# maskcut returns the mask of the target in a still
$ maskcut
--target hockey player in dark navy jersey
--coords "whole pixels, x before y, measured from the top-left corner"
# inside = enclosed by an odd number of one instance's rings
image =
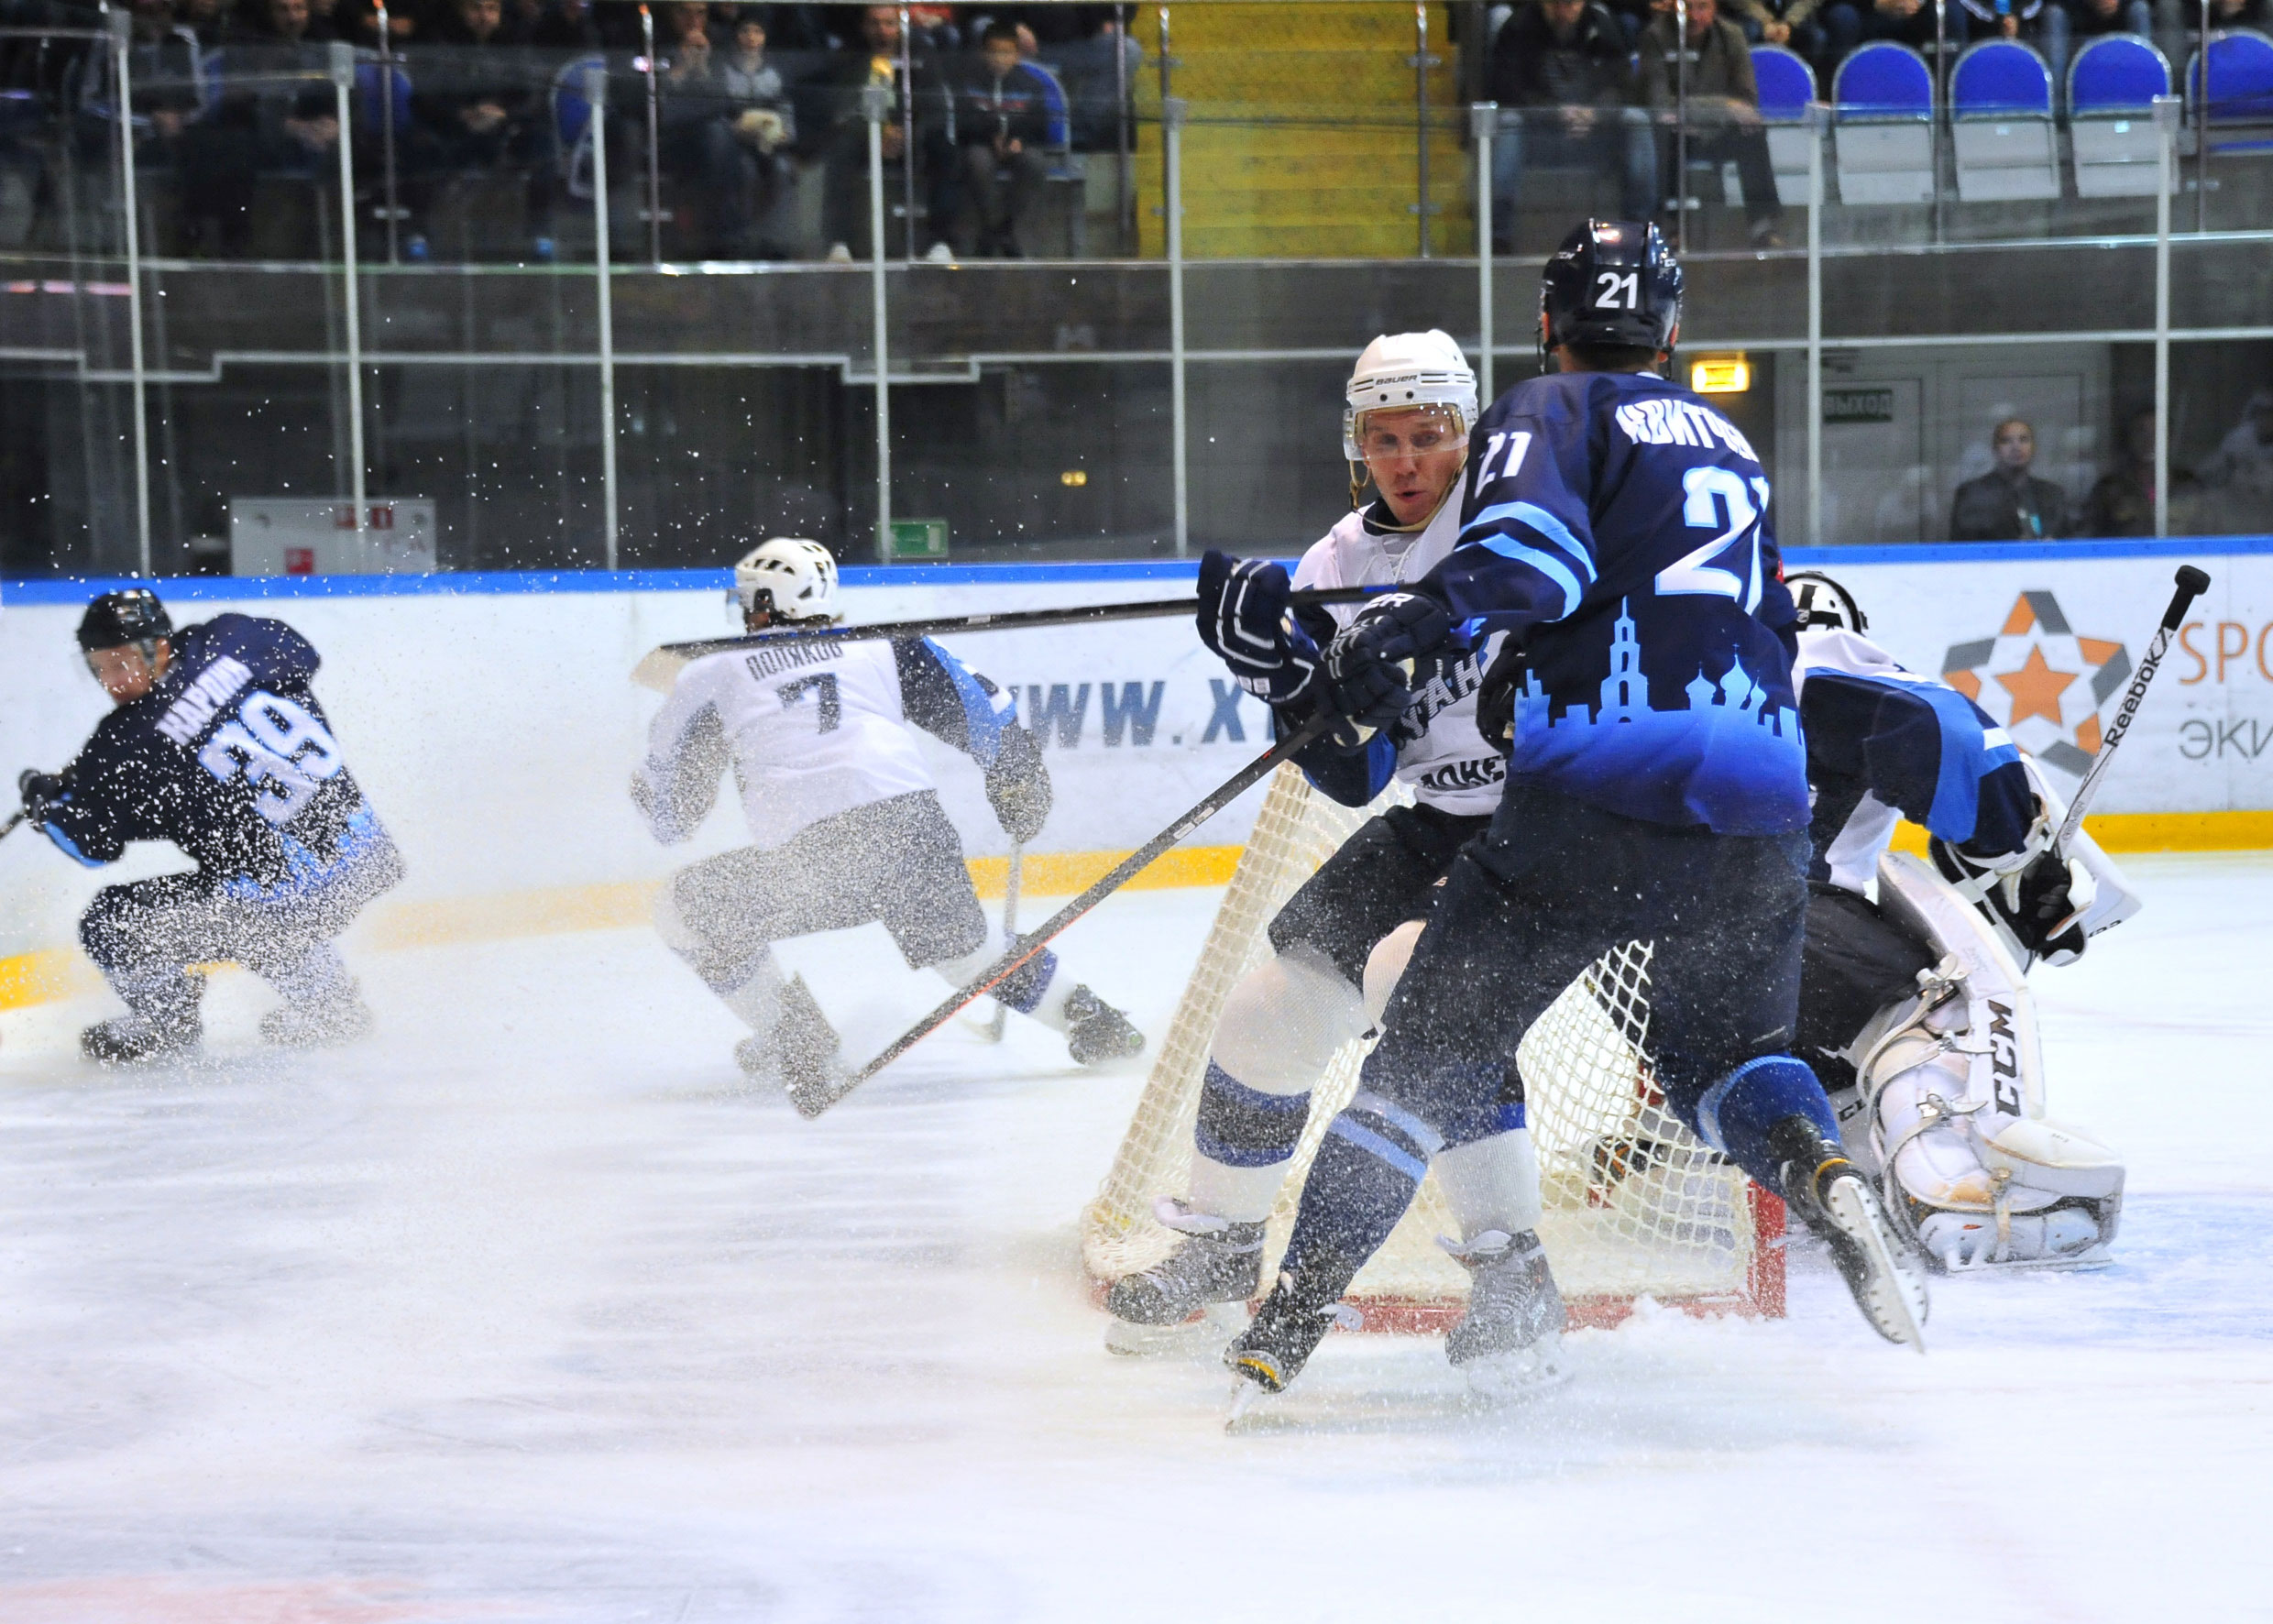
[[[291,1047],[346,1041],[367,1032],[371,1017],[331,943],[366,904],[401,878],[400,858],[352,776],[310,683],[321,662],[315,649],[283,622],[227,613],[176,631],[155,594],[139,588],[94,598],[78,629],[83,656],[115,706],[72,763],[59,774],[25,773],[19,783],[26,815],[65,853],[92,868],[117,860],[131,841],[170,841],[196,863],[194,871],[104,888],[81,921],[82,944],[131,1012],[82,1033],[84,1054],[106,1064],[183,1052],[199,1042],[202,980],[190,967],[215,960],[238,960],[268,981],[286,1001],[261,1021],[266,1039]]]
[[[1450,642],[1508,634],[1479,697],[1479,726],[1510,746],[1507,788],[1489,829],[1463,850],[1388,1009],[1356,1097],[1328,1131],[1310,1174],[1279,1279],[1226,1362],[1266,1391],[1283,1388],[1314,1348],[1356,1272],[1402,1217],[1433,1157],[1522,1122],[1517,1040],[1589,963],[1631,940],[1653,943],[1651,1045],[1666,1100],[1694,1132],[1787,1202],[1828,1243],[1864,1316],[1889,1340],[1922,1346],[1924,1272],[1842,1149],[1835,1114],[1815,1074],[1792,1054],[1809,853],[1805,752],[1789,671],[1793,604],[1779,582],[1767,479],[1743,434],[1705,402],[1659,376],[1678,337],[1682,271],[1653,226],[1590,221],[1568,236],[1543,277],[1541,341],[1551,369],[1495,401],[1473,431],[1459,544],[1409,592],[1375,599],[1326,651],[1337,709],[1363,725],[1386,726],[1406,708],[1410,669]],[[1473,1295],[1521,1317],[1524,1292],[1553,1290],[1536,1256],[1509,1261],[1522,1280],[1478,1283]]]

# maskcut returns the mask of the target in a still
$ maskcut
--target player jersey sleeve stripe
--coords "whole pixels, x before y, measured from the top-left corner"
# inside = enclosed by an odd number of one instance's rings
[[[1004,730],[1013,716],[1013,707],[1007,703],[998,711],[993,702],[994,688],[936,642],[925,638],[894,642],[892,647],[902,686],[903,707],[908,720],[972,757],[983,768],[992,768],[1000,751]]]
[[[1872,713],[1863,741],[1868,789],[1881,800],[1924,822],[1930,832],[1945,839],[1994,846],[2009,839],[2016,850],[2034,811],[2014,741],[1969,699],[1945,685],[1908,674],[1894,676],[1817,669],[1807,681],[1803,711],[1828,708],[1843,695],[1868,705]],[[1824,728],[1842,731],[1841,724],[1826,719]]]

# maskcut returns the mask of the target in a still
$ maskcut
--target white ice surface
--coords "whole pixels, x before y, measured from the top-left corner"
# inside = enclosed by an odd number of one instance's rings
[[[2272,999],[2273,860],[2169,859],[2132,862],[2150,906],[2074,969],[2040,977],[2053,1108],[2128,1152],[2132,1191],[2115,1267],[2098,1274],[1938,1282],[1927,1359],[1877,1343],[1815,1256],[1795,1256],[1789,1320],[1706,1323],[1666,1312],[1576,1338],[1576,1384],[1525,1410],[1471,1413],[1432,1340],[1334,1337],[1293,1394],[1243,1436],[1224,1433],[1227,1378],[1207,1366],[1112,1360],[1081,1281],[1072,1223],[1111,1156],[1141,1077],[1077,1073],[1049,1035],[1016,1028],[1000,1050],[953,1028],[818,1125],[728,1088],[732,1024],[648,935],[631,931],[361,958],[382,1033],[336,1056],[267,1056],[251,1039],[265,993],[240,976],[215,984],[211,1062],[125,1076],[82,1067],[66,1046],[94,1002],[0,1016],[0,1619],[9,1624],[309,1624],[388,1620],[1257,1619],[2221,1619],[2268,1616],[2273,1483]],[[1215,894],[1167,891],[1116,898],[1068,941],[1079,971],[1158,1032]]]

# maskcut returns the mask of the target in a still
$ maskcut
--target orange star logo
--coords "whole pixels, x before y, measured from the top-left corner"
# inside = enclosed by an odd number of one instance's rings
[[[2041,647],[2033,647],[2020,669],[2008,674],[1993,674],[1993,679],[2012,695],[2013,707],[2009,726],[2016,726],[2033,716],[2041,716],[2058,727],[2060,722],[2060,697],[2081,674],[2061,672],[2051,668]]]

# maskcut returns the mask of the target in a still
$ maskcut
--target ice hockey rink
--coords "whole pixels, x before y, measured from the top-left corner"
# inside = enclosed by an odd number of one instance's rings
[[[1127,1119],[1143,1068],[1079,1074],[1048,1033],[948,1030],[817,1125],[730,1086],[731,1021],[646,931],[626,929],[362,955],[380,1035],[336,1055],[277,1058],[253,1039],[265,993],[238,974],[215,982],[209,1059],[197,1068],[99,1073],[70,1051],[92,998],[0,1015],[0,1590],[7,1624],[314,1624],[441,1620],[1719,1619],[2214,1619],[2268,1616],[2273,1571],[2258,1517],[2273,1456],[2273,1004],[2266,991],[2273,856],[2132,858],[2148,907],[2072,969],[2038,977],[2051,1107],[2127,1153],[2131,1191],[2112,1268],[1938,1282],[1926,1359],[1879,1344],[1817,1256],[1795,1249],[1788,1320],[1706,1322],[1665,1311],[1576,1338],[1576,1382],[1527,1407],[1473,1410],[1433,1339],[1337,1335],[1280,1406],[1231,1436],[1220,1368],[1109,1357],[1080,1271],[1074,1227]],[[1115,897],[1066,939],[1068,959],[1160,1031],[1218,893],[1166,889]]]

